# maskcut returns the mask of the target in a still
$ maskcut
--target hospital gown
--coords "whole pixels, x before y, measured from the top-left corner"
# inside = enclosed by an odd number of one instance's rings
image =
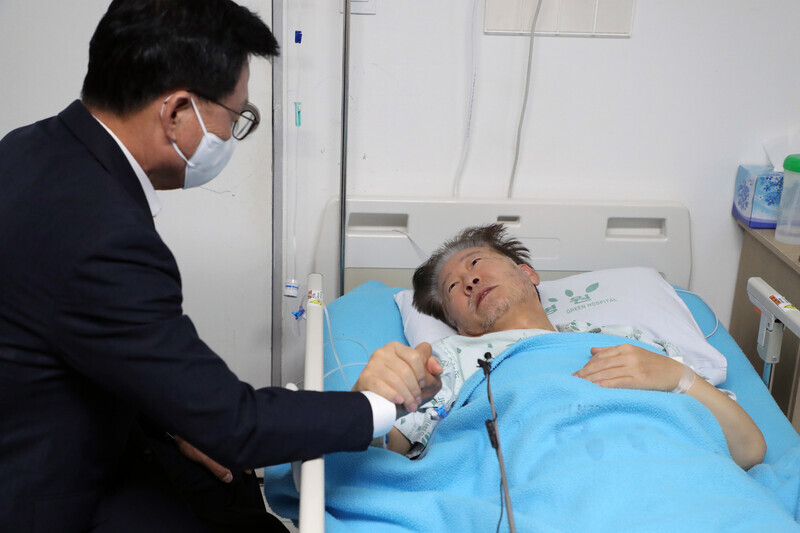
[[[396,421],[395,426],[411,443],[411,448],[406,455],[410,458],[416,458],[423,454],[434,433],[439,420],[443,419],[450,410],[466,380],[478,369],[477,360],[497,356],[514,344],[526,338],[538,335],[556,333],[548,330],[536,329],[518,329],[490,333],[479,337],[451,336],[435,342],[432,347],[433,355],[437,357],[442,367],[442,388],[430,401],[423,405],[415,412],[407,414]],[[602,333],[636,340],[653,346],[666,356],[686,364],[680,355],[681,349],[668,341],[654,338],[637,327],[616,325],[610,326],[595,326],[587,322],[574,321],[554,326],[558,332]]]

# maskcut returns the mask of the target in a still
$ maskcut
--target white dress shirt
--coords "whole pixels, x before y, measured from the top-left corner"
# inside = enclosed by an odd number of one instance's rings
[[[150,210],[153,217],[157,216],[161,210],[161,205],[155,190],[152,184],[142,168],[129,151],[116,135],[101,121],[96,117],[94,117],[113,138],[120,148],[134,171],[139,181],[145,195]]]

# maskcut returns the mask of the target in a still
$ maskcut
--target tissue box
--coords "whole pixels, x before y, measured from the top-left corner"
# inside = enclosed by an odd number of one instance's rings
[[[783,181],[783,172],[775,171],[772,166],[762,166],[740,165],[737,172],[732,212],[734,216],[753,228],[775,228],[781,196]]]

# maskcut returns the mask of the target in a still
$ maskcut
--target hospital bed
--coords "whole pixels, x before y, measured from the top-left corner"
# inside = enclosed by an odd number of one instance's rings
[[[723,371],[720,387],[731,391],[764,433],[768,448],[764,463],[746,473],[728,470],[707,487],[660,487],[655,498],[678,498],[685,491],[692,502],[666,516],[618,518],[612,528],[674,530],[700,523],[727,529],[746,526],[747,520],[757,520],[760,528],[779,530],[797,526],[800,485],[800,438],[783,415],[743,353],[701,298],[679,288],[688,286],[691,269],[691,245],[689,217],[684,207],[673,203],[547,202],[396,200],[365,198],[352,200],[347,230],[347,246],[353,255],[345,262],[345,295],[329,303],[330,328],[322,332],[322,307],[308,311],[314,325],[307,351],[323,355],[323,370],[307,360],[327,390],[348,390],[371,353],[391,340],[408,343],[413,320],[398,294],[409,285],[409,272],[443,241],[465,226],[500,221],[532,251],[532,264],[547,281],[542,284],[542,300],[579,319],[583,310],[596,310],[623,296],[603,297],[600,289],[640,277],[644,282],[626,297],[641,296],[653,304],[666,297],[671,310],[684,308],[699,336],[724,357],[722,364],[708,363],[705,374]],[[329,478],[322,494],[321,459],[309,471],[301,490],[316,492],[312,505],[302,504],[316,518],[300,519],[300,531],[322,531],[323,515],[326,531],[383,531],[464,529],[442,495],[453,488],[448,484],[438,492],[413,477],[421,467],[404,471],[401,462],[408,460],[383,449],[373,448],[362,454],[333,454],[326,458]],[[284,465],[265,469],[265,490],[270,507],[282,516],[297,519],[298,498],[289,468]],[[492,531],[502,512],[499,488],[491,479],[493,499],[486,501],[485,491],[477,488],[472,507],[490,509],[478,518],[469,517],[467,530],[482,531],[490,522]],[[690,497],[695,492],[714,494],[715,483],[727,488],[741,481],[745,475],[751,492],[698,501]],[[511,492],[516,514],[518,502],[548,501],[553,495],[530,492],[535,484]],[[436,500],[435,504],[410,506],[402,516],[381,506],[386,499],[403,500],[407,502]],[[625,504],[613,490],[625,481],[612,481],[603,499],[609,511]],[[335,277],[312,295],[321,303],[323,294],[336,293]],[[575,528],[533,517],[537,529]],[[603,456],[602,443],[586,442],[590,457]],[[459,483],[479,487],[485,481],[468,479],[458,472]],[[414,514],[431,515],[434,508],[441,516],[426,522]],[[514,432],[500,416],[500,435]],[[584,500],[578,508],[590,516],[593,506]],[[596,271],[603,272],[600,282],[585,282]],[[362,468],[375,479],[355,480]],[[629,435],[634,448],[649,445]],[[730,501],[737,501],[738,515],[730,515]],[[480,389],[481,376],[473,376],[475,391]],[[637,464],[633,471],[640,476],[644,466]],[[702,466],[715,476],[714,464]],[[338,206],[331,204],[328,215],[333,216]],[[571,443],[580,435],[568,433]],[[317,470],[316,481],[311,479],[310,471]],[[577,476],[580,483],[595,483]],[[701,422],[713,427],[714,419]],[[433,452],[419,463],[432,460]],[[632,320],[628,315],[616,323]],[[468,454],[461,461],[473,462]],[[617,465],[621,472],[629,466]]]

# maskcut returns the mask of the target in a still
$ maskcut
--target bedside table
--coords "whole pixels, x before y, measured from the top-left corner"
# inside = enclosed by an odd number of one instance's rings
[[[757,353],[757,339],[760,316],[749,300],[746,291],[747,278],[757,276],[762,278],[779,293],[796,305],[800,307],[800,245],[788,245],[774,240],[775,229],[753,229],[736,220],[744,231],[741,255],[739,264],[729,331],[746,355],[760,376],[765,365]],[[796,430],[800,432],[800,395],[797,388],[800,383],[800,340],[789,330],[785,328],[779,363],[774,366],[772,394],[776,402],[789,419]]]

